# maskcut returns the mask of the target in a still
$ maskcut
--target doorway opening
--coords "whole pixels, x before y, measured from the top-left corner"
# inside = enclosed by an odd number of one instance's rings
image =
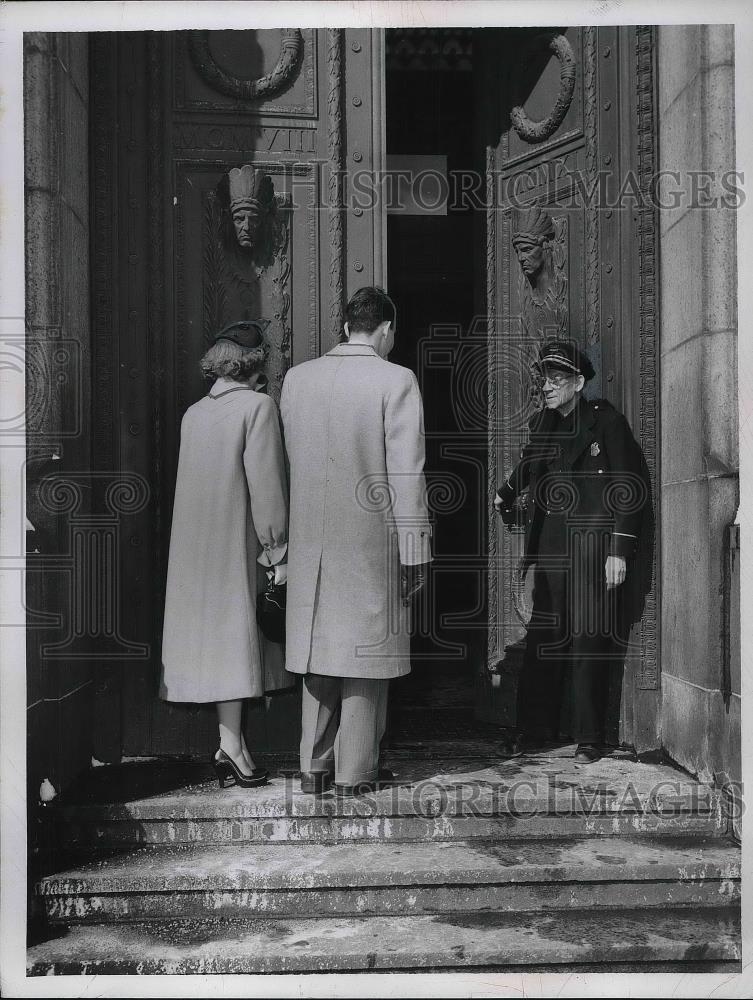
[[[457,177],[481,176],[474,118],[473,30],[469,29],[394,29],[386,31],[386,152],[391,185],[387,214],[387,282],[398,312],[396,344],[390,360],[410,368],[416,374],[423,396],[426,439],[426,476],[434,527],[434,560],[423,607],[417,609],[412,647],[412,673],[392,684],[391,732],[398,738],[463,738],[473,733],[477,678],[486,654],[486,581],[482,568],[485,557],[486,433],[480,422],[475,434],[463,418],[457,372],[472,368],[470,354],[485,353],[484,337],[474,333],[485,291],[480,284],[484,216],[481,211],[456,199]],[[474,369],[483,379],[487,366]]]

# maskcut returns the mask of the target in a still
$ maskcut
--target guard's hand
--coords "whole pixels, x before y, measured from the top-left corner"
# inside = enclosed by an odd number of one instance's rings
[[[416,595],[422,590],[426,582],[425,564],[413,565],[401,566],[401,590],[402,602],[404,606],[408,606]]]
[[[497,513],[500,515],[503,522],[509,530],[515,525],[518,519],[518,515],[514,506],[507,506],[499,495],[500,494],[496,494],[494,500],[494,507]]]
[[[626,558],[619,556],[610,556],[607,557],[605,565],[606,584],[608,591],[624,583],[626,576]]]

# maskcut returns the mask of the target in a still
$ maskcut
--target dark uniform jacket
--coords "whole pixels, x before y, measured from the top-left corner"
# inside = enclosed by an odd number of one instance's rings
[[[557,411],[544,409],[529,422],[530,438],[520,454],[521,460],[497,492],[503,501],[502,518],[506,524],[520,523],[520,511],[514,506],[517,496],[528,488],[525,522],[526,532],[526,562],[535,561],[542,520],[551,514],[565,514],[573,528],[601,528],[610,533],[608,554],[626,557],[632,555],[636,547],[642,511],[647,499],[647,485],[642,474],[641,453],[626,419],[606,400],[588,400],[581,398],[570,416],[563,419]]]

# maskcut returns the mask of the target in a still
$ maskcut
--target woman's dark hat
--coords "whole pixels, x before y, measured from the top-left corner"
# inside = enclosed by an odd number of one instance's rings
[[[537,366],[583,375],[586,382],[595,377],[595,370],[588,356],[573,341],[555,340],[550,340],[541,347]]]
[[[214,337],[214,343],[224,340],[229,341],[243,348],[252,349],[261,346],[263,342],[263,334],[272,321],[264,319],[257,320],[245,320],[233,322],[225,327]]]

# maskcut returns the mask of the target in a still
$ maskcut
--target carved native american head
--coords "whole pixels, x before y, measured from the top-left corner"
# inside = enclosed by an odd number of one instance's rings
[[[274,197],[272,179],[260,168],[245,165],[230,170],[228,174],[230,210],[237,240],[240,246],[249,249],[255,246],[260,229],[263,224],[265,215],[270,211]]]
[[[532,285],[536,284],[539,276],[549,261],[551,244],[555,237],[554,223],[550,215],[538,205],[534,205],[521,214],[518,232],[511,239],[524,275]]]

